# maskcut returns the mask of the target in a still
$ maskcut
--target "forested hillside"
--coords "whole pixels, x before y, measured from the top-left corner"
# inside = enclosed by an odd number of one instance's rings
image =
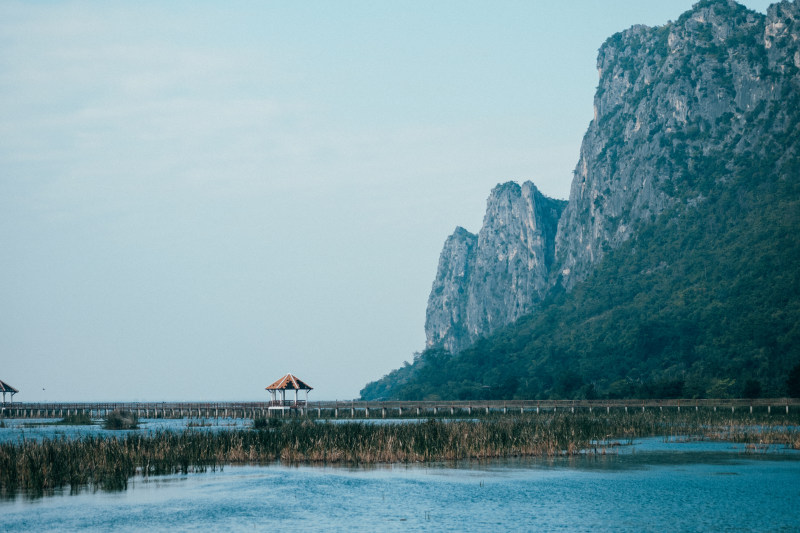
[[[364,387],[363,399],[488,398],[703,397],[800,395],[800,86],[800,8],[796,1],[776,4],[765,17],[730,1],[704,1],[674,22],[658,28],[636,27],[610,38],[601,48],[598,63],[601,79],[595,100],[597,113],[584,140],[570,198],[559,225],[549,290],[533,311],[455,354],[434,343],[411,363]]]

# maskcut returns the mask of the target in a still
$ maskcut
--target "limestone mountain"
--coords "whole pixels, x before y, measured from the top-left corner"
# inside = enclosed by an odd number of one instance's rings
[[[532,183],[527,182],[522,185],[511,182],[496,186],[489,197],[483,226],[477,236],[459,227],[445,242],[428,305],[425,326],[428,346],[442,346],[449,351],[458,352],[489,332],[508,324],[531,311],[547,290],[550,269],[554,261],[555,239],[557,223],[566,202],[548,198],[540,193]]]
[[[707,196],[716,179],[723,180],[734,170],[730,157],[749,153],[760,156],[771,137],[784,131],[794,110],[788,108],[787,96],[797,94],[798,42],[798,3],[783,2],[772,6],[766,17],[729,0],[702,1],[675,23],[655,28],[637,26],[609,38],[600,50],[597,64],[600,80],[594,103],[595,115],[584,138],[565,213],[560,222],[555,247],[561,270],[561,282],[567,289],[586,277],[608,248],[614,248],[675,202],[702,202]],[[790,150],[784,157],[794,157]]]
[[[594,102],[595,115],[584,138],[567,205],[542,196],[531,183],[499,185],[490,195],[483,226],[477,238],[460,228],[446,242],[428,304],[425,327],[428,347],[440,346],[454,353],[535,309],[548,288],[557,282],[568,290],[586,277],[609,249],[614,249],[676,202],[703,202],[716,172],[720,180],[733,169],[725,154],[740,156],[763,144],[786,117],[784,98],[792,89],[786,70],[798,68],[796,3],[776,4],[765,17],[730,0],[701,2],[676,23],[654,28],[638,25],[607,40],[598,56],[599,85]],[[557,220],[557,233],[551,230]]]
[[[586,394],[622,394],[619,383],[695,383],[692,394],[705,394],[716,385],[728,383],[728,393],[742,392],[745,383],[779,394],[788,369],[800,363],[800,348],[788,341],[800,338],[800,291],[798,245],[800,207],[800,3],[796,0],[772,4],[765,16],[729,0],[703,0],[673,22],[657,27],[636,26],[610,37],[599,50],[595,113],[582,143],[567,204],[541,196],[532,184],[502,184],[491,193],[482,229],[476,236],[460,228],[446,241],[426,314],[427,351],[415,362],[364,389],[364,397],[426,395],[434,367],[451,382],[451,394],[472,395],[498,384],[498,367],[526,382],[506,383],[506,394],[566,396]],[[573,361],[572,377],[558,377],[566,361]]]

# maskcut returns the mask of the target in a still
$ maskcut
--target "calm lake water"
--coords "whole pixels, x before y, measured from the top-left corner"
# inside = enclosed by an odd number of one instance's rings
[[[133,479],[125,491],[113,493],[87,490],[75,495],[65,491],[34,500],[22,495],[11,501],[0,501],[0,531],[255,531],[299,528],[314,531],[626,531],[800,531],[800,453],[778,448],[753,454],[731,443],[693,442],[667,442],[656,438],[638,440],[613,455],[550,460],[511,460],[418,466],[397,465],[369,468],[260,466],[256,467],[227,467],[220,472]]]

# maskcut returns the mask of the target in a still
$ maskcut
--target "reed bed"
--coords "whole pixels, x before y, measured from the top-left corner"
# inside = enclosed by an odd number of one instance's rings
[[[20,491],[33,495],[68,486],[74,490],[88,486],[112,490],[124,489],[131,477],[196,472],[239,464],[285,463],[352,464],[429,462],[528,456],[550,457],[583,453],[605,453],[615,446],[638,437],[652,436],[700,438],[743,442],[757,450],[764,446],[782,445],[800,449],[800,436],[797,419],[724,415],[703,412],[665,413],[652,410],[647,412],[600,414],[584,413],[551,413],[497,416],[473,420],[430,420],[418,423],[376,424],[361,422],[330,423],[301,419],[258,423],[259,429],[236,429],[214,432],[189,429],[182,432],[131,433],[124,436],[67,438],[0,444],[0,494],[8,498]]]

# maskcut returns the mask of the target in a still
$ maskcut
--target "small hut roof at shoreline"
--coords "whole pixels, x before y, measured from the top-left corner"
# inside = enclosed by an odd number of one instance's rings
[[[13,403],[13,396],[19,392],[17,389],[4,382],[0,379],[0,394],[2,394],[2,403],[5,404],[6,402],[6,394],[11,394],[11,400]]]
[[[285,390],[289,389],[296,390],[313,390],[313,388],[298,378],[289,373],[266,388],[266,390]]]
[[[0,393],[8,393],[15,394],[19,392],[18,390],[6,383],[1,380],[0,381]]]

